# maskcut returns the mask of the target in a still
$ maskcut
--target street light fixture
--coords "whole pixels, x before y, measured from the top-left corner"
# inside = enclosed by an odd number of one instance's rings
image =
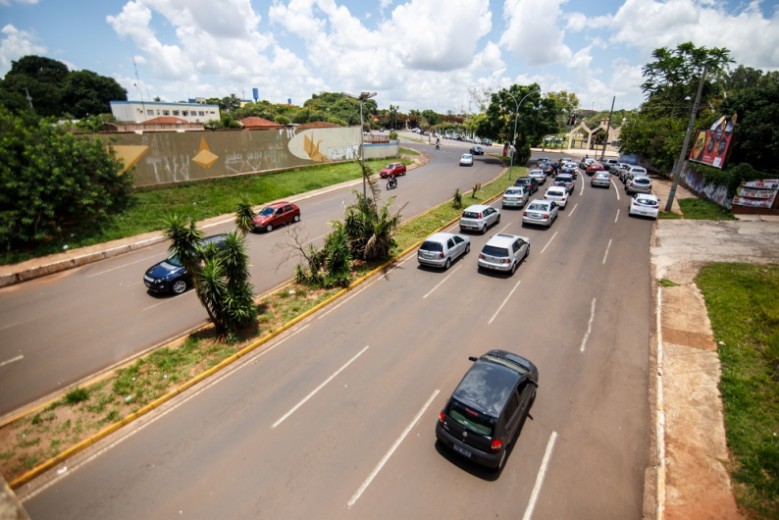
[[[526,94],[518,103],[516,99],[508,90],[504,91],[515,101],[516,105],[515,117],[514,126],[514,131],[513,135],[512,146],[515,148],[517,129],[517,124],[518,114],[519,108],[522,102],[533,92],[531,91]],[[511,174],[513,169],[513,165],[514,157],[516,149],[511,155],[510,162],[509,177],[509,181],[511,178]]]
[[[360,115],[360,153],[363,182],[363,194],[364,198],[367,198],[367,177],[365,168],[364,145],[364,138],[363,136],[364,130],[363,107],[364,101],[377,95],[377,92],[367,92],[363,91],[359,96],[355,96],[346,92],[342,92],[343,95],[359,101]]]

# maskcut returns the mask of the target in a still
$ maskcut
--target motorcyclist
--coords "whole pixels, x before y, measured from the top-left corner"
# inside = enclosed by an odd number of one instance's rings
[[[390,174],[388,178],[387,185],[387,189],[392,189],[397,187],[397,178],[394,174]]]
[[[440,148],[440,137],[437,137],[436,140],[435,148],[438,149]]]

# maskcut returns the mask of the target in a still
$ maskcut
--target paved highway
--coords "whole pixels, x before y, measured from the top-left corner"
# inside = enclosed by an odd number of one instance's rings
[[[146,268],[166,257],[168,244],[164,243],[61,273],[0,290],[0,416],[128,359],[205,322],[207,315],[192,290],[178,297],[155,297],[147,293],[142,278]],[[298,200],[302,214],[301,223],[266,234],[251,234],[248,238],[248,251],[253,264],[251,274],[256,293],[261,294],[292,278],[297,260],[284,244],[294,244],[288,232],[293,229],[303,237],[319,241],[329,230],[329,222],[343,217],[344,206],[354,202],[353,190],[362,190],[360,181],[353,185],[302,196]],[[403,211],[405,218],[417,214],[451,197],[456,188],[469,191],[475,183],[484,183],[499,173],[501,163],[495,159],[480,158],[472,168],[458,168],[458,160],[463,148],[448,144],[438,151],[426,144],[415,145],[421,150],[431,154],[431,162],[424,167],[412,170],[399,180],[399,188],[389,193],[396,198],[395,208],[407,204]],[[227,216],[225,224],[208,230],[208,234],[233,230],[232,216]]]
[[[194,389],[137,424],[16,491],[32,518],[389,518],[641,518],[644,474],[649,458],[648,361],[652,319],[649,259],[650,221],[628,218],[623,190],[592,189],[582,175],[571,203],[550,230],[520,228],[521,211],[504,211],[501,223],[484,236],[472,235],[472,252],[444,272],[419,269],[414,256],[289,331],[226,373]],[[512,350],[533,359],[541,371],[538,397],[500,476],[483,470],[436,446],[434,425],[441,407],[469,365],[468,357],[496,347]],[[527,235],[531,240],[531,255],[512,278],[476,272],[476,256],[487,238],[498,230]]]

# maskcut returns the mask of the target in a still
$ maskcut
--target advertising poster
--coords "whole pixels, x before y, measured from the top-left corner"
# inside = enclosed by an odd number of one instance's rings
[[[698,130],[694,143],[690,153],[689,160],[697,162],[721,169],[724,167],[730,145],[733,135],[733,130],[736,123],[737,116],[735,114],[729,117],[723,116],[716,121],[710,128]]]

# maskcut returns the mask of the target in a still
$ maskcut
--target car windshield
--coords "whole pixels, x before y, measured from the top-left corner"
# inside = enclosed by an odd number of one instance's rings
[[[492,256],[497,257],[507,257],[509,256],[507,248],[498,247],[494,246],[488,244],[483,247],[482,252],[483,254]]]
[[[389,164],[384,168],[387,169],[394,169],[395,167],[395,165],[393,164]]]
[[[459,424],[468,429],[482,435],[489,436],[493,434],[495,423],[495,419],[468,407],[456,400],[453,399],[448,411],[448,415]]]
[[[269,206],[261,210],[259,214],[260,216],[264,216],[268,217],[273,215],[275,210],[273,207]]]
[[[175,267],[183,267],[183,265],[177,255],[170,255],[165,261],[169,264]]]
[[[428,251],[442,251],[443,247],[441,243],[433,241],[425,241],[420,248],[420,249]]]

